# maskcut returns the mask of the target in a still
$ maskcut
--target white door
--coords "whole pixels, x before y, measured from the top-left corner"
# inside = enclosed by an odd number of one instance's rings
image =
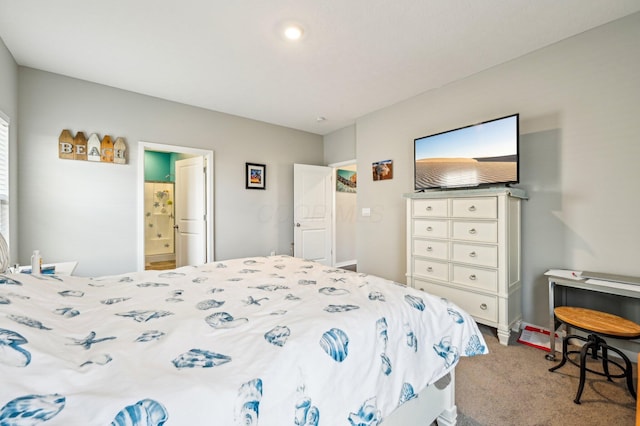
[[[294,164],[294,256],[319,262],[328,266],[332,266],[332,222],[333,200],[333,168],[329,167],[298,164]]]
[[[207,259],[206,219],[206,195],[205,164],[204,157],[198,156],[175,162],[175,210],[176,267],[188,265],[198,265],[206,263]]]

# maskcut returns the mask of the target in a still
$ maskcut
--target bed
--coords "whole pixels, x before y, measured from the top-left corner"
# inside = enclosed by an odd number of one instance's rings
[[[428,425],[438,416],[440,424],[456,424],[453,371],[460,357],[487,353],[487,346],[473,319],[451,302],[378,277],[325,266],[289,256],[272,256],[228,260],[164,271],[148,271],[94,278],[71,276],[12,274],[0,275],[0,425],[268,425],[325,426],[348,425]]]

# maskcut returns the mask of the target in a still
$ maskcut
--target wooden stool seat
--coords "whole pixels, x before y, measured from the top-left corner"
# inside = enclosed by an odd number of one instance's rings
[[[627,339],[632,339],[640,337],[640,326],[634,322],[613,314],[593,310],[584,308],[564,306],[554,308],[555,317],[562,322],[574,327],[582,330],[612,337]]]
[[[567,326],[576,328],[589,333],[587,338],[577,335],[567,334],[563,339],[562,361],[557,365],[548,370],[552,372],[560,368],[568,361],[580,367],[580,380],[578,390],[574,402],[580,405],[580,398],[584,388],[587,371],[606,377],[610,381],[614,378],[625,378],[630,393],[635,400],[637,397],[633,382],[632,371],[632,364],[626,355],[618,349],[607,344],[601,336],[606,336],[621,339],[634,339],[640,337],[640,326],[634,322],[616,315],[584,308],[561,306],[554,309],[555,317]],[[603,372],[592,370],[586,366],[586,359],[589,353],[594,360],[602,360]],[[586,342],[579,351],[568,350],[568,344],[571,339]],[[609,352],[615,352],[625,364],[623,365],[609,357]],[[614,365],[620,370],[622,374],[610,374],[609,365]],[[569,358],[569,354],[580,354],[579,363]]]

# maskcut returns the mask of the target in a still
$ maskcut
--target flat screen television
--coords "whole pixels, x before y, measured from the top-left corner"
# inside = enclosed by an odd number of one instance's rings
[[[519,182],[519,113],[415,139],[414,144],[414,178],[415,190],[465,188],[496,185],[507,185]]]

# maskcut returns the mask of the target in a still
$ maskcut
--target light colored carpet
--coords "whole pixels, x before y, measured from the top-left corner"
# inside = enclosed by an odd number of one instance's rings
[[[581,399],[582,404],[578,405],[573,402],[579,381],[579,368],[569,363],[552,373],[547,370],[558,362],[545,360],[545,351],[517,343],[513,332],[509,346],[500,345],[493,329],[480,325],[491,354],[469,358],[462,357],[456,371],[456,402],[460,414],[457,425],[464,426],[534,425],[539,426],[602,425],[633,426],[635,422],[635,401],[629,393],[623,379],[615,379],[611,383],[604,377],[588,373],[585,387]],[[637,384],[637,367],[634,362],[634,377]]]

